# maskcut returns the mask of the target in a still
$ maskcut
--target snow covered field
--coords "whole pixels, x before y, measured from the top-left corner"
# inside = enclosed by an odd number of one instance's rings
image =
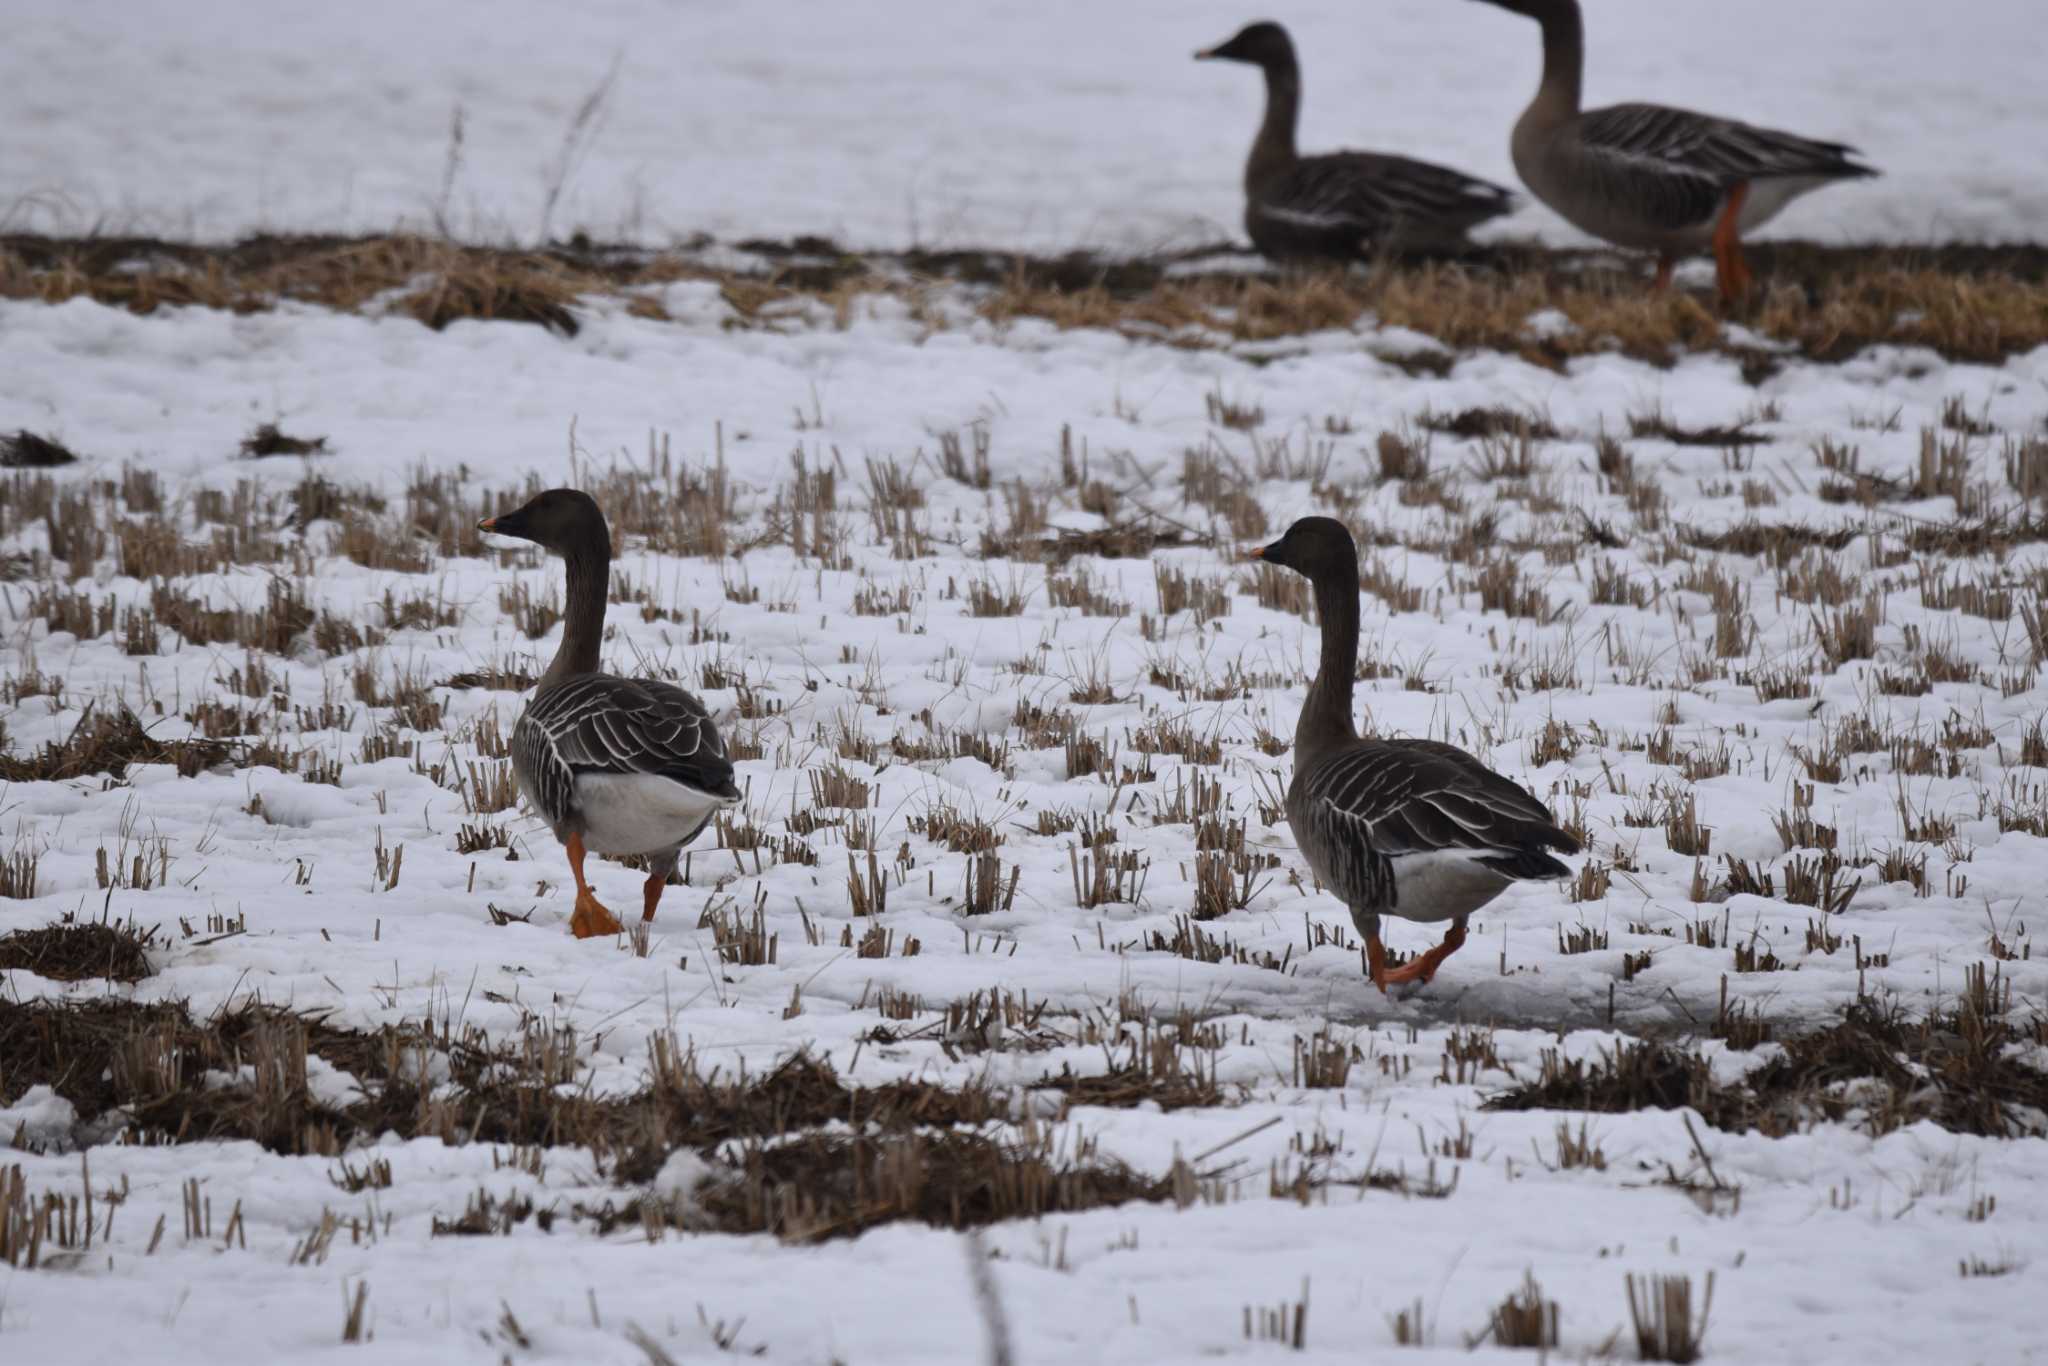
[[[1507,132],[1534,88],[1541,54],[1533,23],[1463,0],[1301,0],[1261,12],[1229,3],[991,4],[613,0],[556,9],[458,0],[433,5],[199,2],[145,13],[100,0],[14,0],[0,63],[0,227],[233,239],[250,231],[381,232],[403,222],[520,243],[574,231],[659,245],[702,231],[721,238],[826,234],[858,246],[1154,249],[1239,235],[1239,169],[1261,107],[1255,72],[1199,66],[1189,56],[1258,16],[1291,26],[1305,60],[1304,149],[1350,146],[1407,152],[1513,185]],[[1858,145],[1885,178],[1813,196],[1771,231],[1826,242],[2033,239],[2048,207],[2037,156],[2048,91],[2038,78],[2039,12],[2028,0],[1978,0],[1942,9],[1870,0],[1588,0],[1589,101],[1665,100]],[[1493,230],[1560,243],[1576,240],[1553,214],[1528,206]],[[450,175],[451,123],[462,114],[460,156]]]
[[[7,973],[7,1000],[187,999],[198,1017],[258,999],[356,1028],[431,1020],[504,1038],[573,1029],[575,1084],[614,1094],[642,1086],[657,1036],[756,1075],[801,1046],[855,1084],[986,1081],[1060,1136],[1158,1177],[1186,1158],[1206,1197],[997,1224],[986,1242],[1019,1360],[1142,1361],[1275,1351],[1243,1339],[1245,1307],[1308,1298],[1307,1349],[1335,1360],[1379,1355],[1418,1298],[1437,1351],[1459,1351],[1528,1269],[1559,1306],[1563,1351],[1597,1355],[1627,1323],[1623,1273],[1716,1274],[1707,1350],[1720,1360],[2019,1359],[2034,1348],[2021,1275],[1958,1275],[1959,1265],[2023,1269],[2043,1252],[2043,1142],[1882,1123],[1878,1104],[1782,1137],[1718,1130],[1665,1109],[1581,1117],[1601,1167],[1559,1153],[1559,1112],[1483,1110],[1553,1050],[1590,1060],[1627,1032],[1739,1033],[1745,1011],[1787,1039],[1868,992],[1917,1016],[1954,1010],[1973,967],[1995,968],[2023,1034],[2048,985],[2030,950],[2044,856],[2039,544],[1978,555],[1925,536],[1955,517],[2019,511],[2004,459],[2039,448],[2048,357],[1972,369],[1901,351],[1745,384],[1731,361],[1584,360],[1564,375],[1480,353],[1433,377],[1371,358],[1352,333],[1309,336],[1292,355],[1179,349],[1029,323],[924,334],[894,300],[740,329],[712,286],[675,286],[664,323],[596,304],[572,341],[531,326],[180,310],[145,318],[87,303],[0,307],[0,427],[58,434],[86,463],[6,484],[8,744],[24,760],[120,701],[158,737],[228,736],[228,756],[183,779],[167,765],[7,787],[9,838],[37,864],[33,898],[0,902],[0,929],[106,916],[161,930],[150,976],[130,987]],[[0,1271],[0,1338],[26,1361],[220,1353],[281,1362],[331,1354],[358,1286],[381,1359],[642,1361],[629,1322],[677,1360],[707,1359],[721,1321],[777,1361],[963,1361],[983,1351],[962,1237],[904,1222],[812,1248],[746,1236],[516,1226],[510,1237],[435,1238],[484,1189],[561,1208],[618,1198],[603,1160],[564,1146],[515,1171],[507,1147],[419,1138],[332,1157],[274,1157],[249,1144],[92,1149],[91,1182],[129,1191],[112,1231],[66,1270]],[[1283,601],[1264,607],[1229,549],[1310,510],[1340,511],[1374,538],[1363,698],[1372,726],[1466,743],[1586,829],[1594,874],[1505,896],[1431,987],[1403,1001],[1370,990],[1342,906],[1309,885],[1275,800],[1315,631]],[[750,755],[739,765],[763,856],[700,846],[646,948],[570,939],[561,852],[500,790],[498,742],[520,700],[459,676],[538,667],[552,649],[559,569],[523,554],[485,558],[469,525],[542,484],[594,487],[627,526],[607,659],[696,686]],[[1168,1067],[1214,1078],[1213,1104],[1060,1107],[1047,1079],[1129,1067],[1144,1013],[1203,1022]],[[21,1128],[28,1190],[78,1191],[80,1129],[62,1100],[9,1088],[0,1134]],[[1138,559],[985,559],[983,538],[1087,536],[1114,524],[1200,542]],[[1075,820],[1105,825],[1143,873],[1133,900],[1077,905]],[[1190,928],[1198,847],[1242,821],[1241,907]],[[948,814],[993,827],[1003,907],[966,916],[969,855],[947,847]],[[992,989],[1047,1007],[1037,1024],[947,1036],[947,1005]],[[1710,549],[1743,525],[1854,528],[1832,549]],[[205,547],[230,523],[241,540],[138,580],[157,524]],[[324,1212],[365,1217],[380,1235],[291,1264]],[[1788,900],[1791,861],[1817,870],[1834,843],[1840,912]],[[873,848],[887,910],[854,918],[846,844]],[[236,442],[270,419],[326,454],[242,461]],[[1714,1074],[1731,1080],[1778,1054],[1707,1040]],[[176,1236],[187,1178],[213,1202],[212,1236]],[[1532,426],[1479,438],[1430,431],[1503,408]],[[274,649],[250,649],[277,594],[304,599]],[[388,1159],[389,1188],[347,1195],[329,1177]],[[839,772],[870,786],[865,808],[818,807]],[[307,1085],[340,1104],[353,1080],[316,1059]],[[637,874],[597,864],[600,893],[629,905]],[[1197,607],[1166,610],[1159,575],[1183,576]],[[775,961],[740,960],[756,908]],[[1243,951],[1204,963],[1191,929]],[[1421,948],[1430,932],[1394,922],[1395,948]],[[1268,1194],[1308,1171],[1309,1203]],[[1839,500],[1852,468],[1875,506]],[[1742,870],[1775,890],[1729,894]]]
[[[525,1362],[1148,1362],[1266,1358],[1295,1337],[1310,1360],[1521,1359],[1489,1319],[1532,1276],[1566,1359],[1638,1359],[1626,1278],[1686,1278],[1707,1361],[2010,1363],[2042,1356],[2032,1291],[2048,1248],[2048,964],[2032,956],[2048,859],[2048,348],[1978,366],[1895,345],[1827,365],[1737,323],[1671,364],[1462,351],[1375,321],[1275,338],[1140,320],[1123,334],[989,309],[994,289],[877,274],[813,295],[693,277],[582,300],[573,337],[518,321],[420,326],[399,305],[255,311],[41,302],[23,263],[0,301],[0,439],[37,432],[80,460],[0,472],[0,1136],[0,1361]],[[1237,235],[1237,165],[1258,108],[1254,78],[1186,60],[1254,15],[1218,6],[591,5],[580,8],[189,5],[166,17],[21,0],[0,63],[0,228],[203,237],[435,227],[487,239],[834,236],[851,243],[1146,249]],[[1691,102],[1861,144],[1887,176],[1803,201],[1781,231],[1824,241],[2026,240],[2042,213],[2032,7],[1986,0],[1938,20],[1901,5],[1591,4],[1591,96]],[[1541,796],[1588,843],[1571,884],[1520,886],[1485,911],[1431,986],[1386,999],[1368,984],[1345,908],[1313,884],[1277,808],[1317,635],[1297,582],[1237,558],[1308,512],[1345,517],[1366,544],[1362,725],[1461,743]],[[574,940],[562,851],[511,795],[503,739],[560,636],[560,565],[477,535],[474,522],[558,483],[591,489],[619,532],[607,664],[696,689],[736,750],[745,807],[699,843],[646,939]],[[1536,79],[1532,26],[1463,0],[1360,6],[1285,9],[1307,60],[1306,144],[1399,147],[1507,180],[1506,130]],[[630,909],[640,874],[594,860],[599,895]],[[1569,242],[1554,218],[1527,208],[1504,231]],[[1413,953],[1437,930],[1390,920],[1391,947]]]

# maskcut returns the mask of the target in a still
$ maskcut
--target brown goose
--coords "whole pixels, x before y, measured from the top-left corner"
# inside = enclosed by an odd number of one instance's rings
[[[1311,579],[1321,622],[1321,661],[1299,717],[1294,746],[1295,771],[1286,796],[1286,813],[1302,854],[1322,883],[1347,904],[1366,944],[1370,979],[1383,990],[1392,983],[1431,980],[1441,962],[1464,943],[1468,917],[1519,880],[1568,877],[1572,871],[1548,851],[1577,852],[1579,844],[1528,791],[1451,745],[1435,741],[1360,739],[1353,725],[1352,703],[1360,623],[1360,578],[1356,542],[1340,521],[1314,516],[1295,522],[1278,542],[1250,553],[1256,558],[1292,569]],[[1379,928],[1383,913],[1421,922],[1451,921],[1442,944],[1389,971]]]
[[[667,682],[623,678],[599,671],[599,652],[609,584],[610,536],[604,516],[593,499],[578,490],[556,489],[541,493],[522,507],[478,523],[481,530],[532,541],[563,557],[566,569],[564,632],[559,649],[515,727],[510,749],[520,791],[565,846],[578,893],[570,928],[579,938],[618,933],[621,924],[593,894],[584,871],[585,851],[649,857],[642,920],[650,922],[682,848],[700,832],[716,812],[741,798],[720,735],[700,700]]]
[[[1385,252],[1462,249],[1468,229],[1514,208],[1515,196],[1505,189],[1448,168],[1395,155],[1360,152],[1340,152],[1303,158],[1297,154],[1295,142],[1302,83],[1294,46],[1282,25],[1264,20],[1246,27],[1222,45],[1196,53],[1197,60],[1229,60],[1260,66],[1266,83],[1266,112],[1245,167],[1245,228],[1260,253],[1275,261],[1325,260],[1354,261]]]
[[[1583,27],[1578,0],[1483,0],[1541,22],[1544,58],[1540,88],[1512,131],[1511,152],[1518,173],[1534,195],[1579,229],[1622,246],[1659,253],[1656,289],[1667,287],[1677,256],[1712,247],[1721,296],[1731,300],[1745,293],[1752,278],[1740,250],[1740,236],[1772,219],[1793,199],[1836,180],[1875,176],[1879,172],[1852,159],[1856,149],[1688,110],[1636,103],[1582,111]]]

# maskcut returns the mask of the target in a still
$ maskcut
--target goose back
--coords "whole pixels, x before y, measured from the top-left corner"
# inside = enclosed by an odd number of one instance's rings
[[[510,745],[515,774],[526,799],[561,839],[573,833],[594,835],[592,846],[608,852],[643,853],[652,849],[607,849],[601,831],[590,830],[579,800],[579,780],[590,777],[655,779],[703,796],[716,806],[739,800],[733,767],[715,725],[700,700],[673,684],[589,672],[537,692],[516,724]],[[686,843],[696,829],[676,840],[674,830],[663,843]]]
[[[1877,174],[1856,160],[1852,148],[1725,118],[1655,104],[1631,103],[1583,111],[1584,30],[1578,0],[1490,0],[1495,5],[1539,20],[1543,34],[1543,75],[1537,91],[1514,127],[1510,151],[1519,176],[1538,198],[1580,229],[1624,246],[1665,252],[1706,247],[1733,190],[1747,184],[1737,227],[1744,231],[1764,224],[1797,197],[1832,181]]]
[[[1269,258],[1358,258],[1382,252],[1457,248],[1470,228],[1513,209],[1516,197],[1503,188],[1445,167],[1400,156],[1360,152],[1343,152],[1301,159],[1261,182],[1248,181],[1245,226],[1255,246]]]
[[[1197,54],[1198,58],[1236,61],[1260,67],[1265,84],[1265,109],[1245,164],[1245,229],[1260,253],[1275,261],[1355,261],[1390,251],[1455,250],[1466,246],[1465,233],[1475,225],[1514,208],[1512,192],[1448,168],[1397,155],[1350,151],[1301,158],[1295,146],[1303,83],[1293,42],[1281,25],[1263,20],[1247,26],[1226,43]]]
[[[1569,876],[1570,870],[1547,851],[1577,852],[1578,842],[1556,826],[1544,805],[1525,789],[1452,746],[1428,740],[1356,740],[1307,761],[1296,773],[1285,798],[1289,821],[1303,855],[1322,882],[1359,915],[1391,914],[1431,922],[1466,915],[1498,896],[1513,880]]]
[[[1538,197],[1582,229],[1625,245],[1653,249],[1706,243],[1731,189],[1742,184],[1753,186],[1739,224],[1745,231],[1768,221],[1796,197],[1835,180],[1874,175],[1876,171],[1855,161],[1853,148],[1741,122],[1655,104],[1623,104],[1586,112],[1532,139],[1518,133],[1514,149],[1517,169]]]

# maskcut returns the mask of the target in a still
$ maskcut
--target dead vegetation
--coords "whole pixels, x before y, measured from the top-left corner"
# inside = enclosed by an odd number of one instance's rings
[[[1631,1322],[1641,1361],[1687,1364],[1699,1360],[1712,1304],[1715,1275],[1709,1270],[1698,1315],[1693,1316],[1692,1280],[1686,1275],[1646,1275],[1639,1280],[1633,1272],[1624,1278]]]
[[[1475,1347],[1489,1339],[1498,1347],[1548,1350],[1559,1346],[1559,1307],[1556,1301],[1546,1299],[1532,1272],[1526,1273],[1520,1290],[1507,1296],[1495,1310],[1486,1327],[1468,1341],[1468,1347]]]
[[[16,930],[0,936],[0,971],[21,970],[55,981],[106,980],[133,984],[155,972],[147,952],[158,945],[154,930],[140,929],[133,921],[77,921],[68,917],[38,929]]]
[[[785,249],[768,273],[749,275],[713,268],[689,254],[563,244],[541,250],[465,246],[434,237],[263,238],[223,247],[116,238],[73,240],[18,236],[0,238],[0,296],[56,302],[82,296],[142,313],[187,304],[253,313],[290,300],[352,312],[375,306],[437,328],[468,318],[525,321],[574,336],[580,301],[611,295],[640,317],[663,318],[658,287],[681,279],[717,283],[735,328],[768,326],[813,299],[844,320],[864,293],[904,293],[931,327],[946,323],[916,297],[937,280],[978,286],[980,315],[996,323],[1032,316],[1066,327],[1105,327],[1204,347],[1351,327],[1363,316],[1425,333],[1454,351],[1487,346],[1555,366],[1581,354],[1614,350],[1662,365],[1680,348],[1726,351],[1759,378],[1777,363],[1726,334],[1711,302],[1682,291],[1650,295],[1637,275],[1579,253],[1512,249],[1474,263],[1404,265],[1363,274],[1304,272],[1285,276],[1167,273],[1172,261],[1041,260],[973,250],[870,259],[823,244],[798,264]],[[1739,317],[1746,327],[1815,360],[1839,360],[1871,345],[1925,346],[1950,359],[1994,363],[2048,341],[2048,272],[2041,252],[2029,248],[1837,249],[1790,243],[1756,245],[1760,289]],[[1212,419],[1226,430],[1254,429],[1257,407],[1220,394],[1212,396]],[[979,488],[986,447],[949,457],[965,483]],[[1553,309],[1572,324],[1531,335],[1526,319]],[[1427,367],[1428,354],[1402,360]]]
[[[767,1141],[840,1123],[877,1135],[901,1135],[930,1126],[980,1126],[1013,1118],[1007,1087],[900,1080],[880,1087],[847,1087],[828,1065],[799,1053],[761,1074],[706,1071],[669,1037],[655,1039],[645,1091],[629,1096],[596,1096],[571,1084],[583,1070],[575,1032],[538,1023],[506,1043],[409,1024],[362,1032],[267,1006],[244,1006],[198,1019],[181,1005],[90,998],[86,1001],[0,1001],[0,1046],[9,1061],[0,1083],[0,1104],[10,1103],[33,1085],[51,1085],[86,1121],[117,1111],[134,1141],[171,1144],[243,1138],[277,1153],[339,1154],[354,1141],[388,1133],[460,1143],[587,1147],[620,1182],[646,1182],[675,1148]],[[1211,1068],[1219,1038],[1205,1038],[1194,1024],[1166,1020],[1155,1035],[1108,1052],[1106,1074],[1051,1077],[1043,1083],[1091,1106],[1226,1104]],[[344,1105],[317,1097],[307,1086],[308,1057],[318,1057],[356,1079],[357,1095]],[[999,1147],[928,1150],[934,1161],[976,1153],[978,1162],[1000,1159]],[[421,1087],[417,1077],[440,1071],[452,1087]],[[761,1159],[777,1185],[778,1159]],[[208,1083],[209,1071],[243,1079]]]
[[[999,1221],[1173,1198],[1173,1177],[1147,1177],[1098,1154],[1083,1140],[1064,1152],[1056,1130],[1026,1123],[1016,1138],[965,1130],[854,1134],[808,1132],[788,1141],[747,1144],[730,1178],[708,1181],[694,1195],[702,1216],[675,1211],[678,1226],[734,1232],[767,1232],[792,1242],[811,1242],[850,1236],[880,1224],[906,1219],[958,1230]]]
[[[171,764],[181,777],[189,777],[228,758],[229,748],[224,742],[199,738],[168,740],[152,735],[135,713],[124,707],[115,710],[89,706],[62,739],[47,742],[39,752],[25,756],[0,751],[0,780],[12,782],[55,781],[95,774],[123,775],[132,764]]]
[[[1736,1083],[1717,1082],[1705,1057],[1683,1044],[1650,1039],[1622,1043],[1591,1058],[1566,1059],[1558,1050],[1545,1050],[1539,1074],[1488,1099],[1489,1108],[1616,1112],[1690,1106],[1713,1126],[1739,1133],[1753,1128],[1773,1137],[1801,1131],[1821,1121],[1850,1123],[1878,1136],[1923,1119],[1957,1132],[2008,1138],[2048,1133],[2048,1075],[2010,1045],[2037,1042],[2043,1024],[2024,1025],[2012,1018],[2009,996],[1994,975],[1977,974],[1973,988],[1951,1012],[1917,1022],[1864,998],[1830,1028],[1776,1040],[1782,1051]]]
[[[19,469],[59,467],[76,463],[79,457],[59,440],[22,429],[10,435],[0,435],[0,468]]]
[[[329,453],[325,436],[305,438],[284,433],[276,422],[265,422],[257,426],[240,444],[240,453],[244,458],[257,459],[275,456],[309,456]]]
[[[658,1036],[641,1093],[599,1097],[573,1085],[581,1068],[575,1032],[537,1024],[515,1041],[495,1044],[472,1032],[454,1037],[423,1024],[361,1033],[258,1004],[195,1019],[183,1005],[100,1000],[69,1003],[0,1003],[0,1048],[8,1059],[0,1105],[40,1083],[74,1103],[83,1122],[119,1111],[130,1142],[245,1140],[283,1154],[340,1155],[353,1143],[385,1134],[510,1145],[515,1153],[564,1144],[587,1148],[621,1184],[646,1183],[677,1147],[697,1147],[711,1163],[711,1178],[687,1199],[669,1203],[652,1196],[574,1213],[607,1229],[616,1222],[774,1234],[797,1242],[847,1236],[881,1223],[910,1218],[950,1228],[1142,1200],[1198,1199],[1201,1178],[1190,1166],[1149,1177],[1101,1155],[1077,1132],[1028,1119],[1003,1133],[1014,1106],[1009,1092],[981,1081],[956,1087],[918,1080],[849,1088],[830,1067],[800,1052],[761,1075],[702,1070],[693,1054]],[[1106,1073],[1045,1078],[1078,1106],[1225,1104],[1213,1070],[1219,1039],[1183,1018],[1165,1021],[1106,1051]],[[436,1232],[503,1233],[532,1215],[534,1207],[480,1207]],[[312,1056],[354,1077],[360,1090],[347,1104],[316,1098],[306,1080]],[[389,1183],[374,1163],[336,1178],[351,1188]],[[417,1079],[439,1069],[453,1085],[421,1087]]]

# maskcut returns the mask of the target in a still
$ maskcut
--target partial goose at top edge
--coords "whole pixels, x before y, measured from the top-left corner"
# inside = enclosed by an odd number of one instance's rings
[[[1481,0],[1540,22],[1544,52],[1542,84],[1513,129],[1510,149],[1518,174],[1536,197],[1582,231],[1624,247],[1653,251],[1660,257],[1655,289],[1667,287],[1677,256],[1710,248],[1716,258],[1718,288],[1725,301],[1746,294],[1752,278],[1741,251],[1741,236],[1774,218],[1791,200],[1834,181],[1875,176],[1878,170],[1855,160],[1856,149],[1721,117],[1653,104],[1629,103],[1588,111],[1581,108],[1584,55],[1583,23],[1578,0]]]
[[[1384,253],[1465,250],[1469,229],[1515,208],[1515,196],[1506,189],[1449,168],[1397,155],[1346,151],[1302,158],[1294,144],[1301,97],[1301,76],[1293,42],[1281,24],[1263,21],[1248,25],[1227,42],[1196,53],[1197,60],[1229,60],[1259,66],[1265,78],[1267,106],[1245,168],[1245,227],[1258,251],[1274,261],[1359,261]]]

